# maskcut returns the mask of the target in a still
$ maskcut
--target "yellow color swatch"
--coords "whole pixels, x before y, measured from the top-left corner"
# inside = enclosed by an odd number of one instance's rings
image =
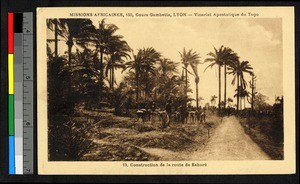
[[[14,55],[12,54],[8,54],[8,85],[9,83],[8,88],[9,94],[14,94]]]

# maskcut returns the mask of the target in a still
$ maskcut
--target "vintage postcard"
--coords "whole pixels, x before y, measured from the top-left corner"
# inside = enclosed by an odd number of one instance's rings
[[[141,175],[232,174],[295,174],[295,76],[294,7],[252,7],[95,7],[37,8],[37,53],[38,173],[43,174]]]

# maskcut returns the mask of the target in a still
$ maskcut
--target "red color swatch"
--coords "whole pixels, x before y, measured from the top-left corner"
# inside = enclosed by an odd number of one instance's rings
[[[14,14],[12,13],[8,13],[8,54],[13,54],[14,52]]]

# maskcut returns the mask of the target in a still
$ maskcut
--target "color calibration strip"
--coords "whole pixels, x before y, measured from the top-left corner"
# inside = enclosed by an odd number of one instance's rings
[[[9,174],[16,174],[15,163],[15,145],[14,116],[14,14],[12,13],[8,13],[8,95],[8,117],[9,145]]]
[[[27,13],[8,13],[8,81],[9,85],[8,92],[9,94],[8,105],[9,139],[9,174],[33,174],[33,33],[32,35],[33,27],[32,22],[33,14],[29,12]]]

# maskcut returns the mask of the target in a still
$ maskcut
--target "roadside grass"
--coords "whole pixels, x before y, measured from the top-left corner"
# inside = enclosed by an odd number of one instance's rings
[[[274,115],[272,116],[265,116],[259,117],[255,116],[247,117],[239,117],[241,125],[242,125],[246,133],[250,136],[252,140],[258,144],[261,148],[264,151],[274,160],[283,160],[284,158],[284,151],[283,128],[283,119],[282,115]]]

